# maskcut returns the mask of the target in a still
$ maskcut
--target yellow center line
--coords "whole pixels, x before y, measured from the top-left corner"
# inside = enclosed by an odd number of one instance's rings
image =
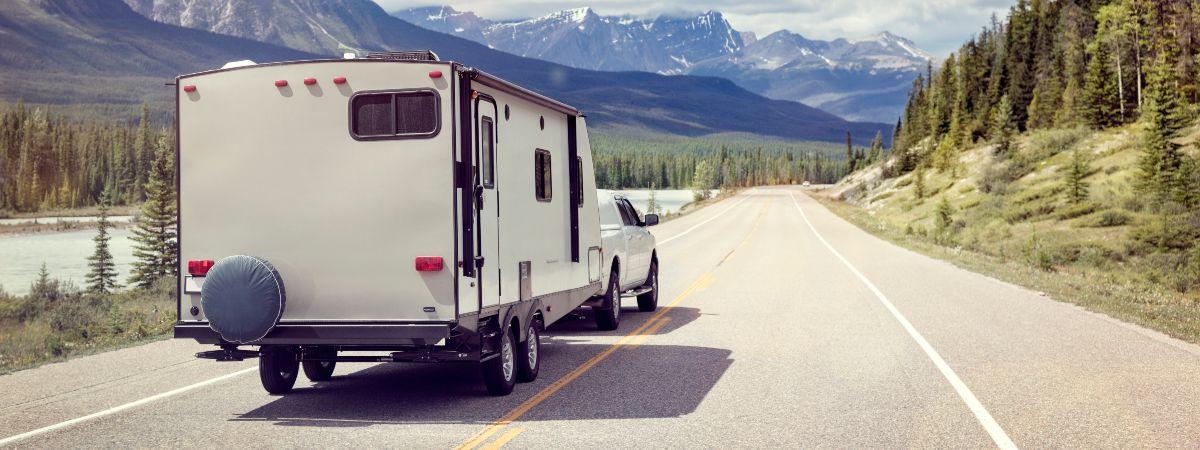
[[[646,341],[647,338],[657,332],[663,326],[672,319],[670,316],[664,316],[653,325],[648,328],[635,339],[628,344],[631,347],[635,347],[639,346]]]
[[[498,438],[482,448],[484,450],[498,450],[526,429],[522,427],[517,428],[511,429],[503,434]]]
[[[654,325],[662,326],[667,320],[658,321],[679,303],[693,294],[710,286],[715,279],[710,269],[699,277],[686,289],[637,328],[623,336],[619,340],[546,387],[522,403],[457,447],[458,450],[470,450],[478,446],[502,429],[519,418],[585,373],[617,350],[637,339]],[[766,204],[760,212],[751,230],[733,251],[740,249],[756,231],[769,204]],[[731,256],[732,252],[724,258]]]

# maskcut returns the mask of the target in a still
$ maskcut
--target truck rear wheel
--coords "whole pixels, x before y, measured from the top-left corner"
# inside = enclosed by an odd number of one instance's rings
[[[507,395],[512,392],[516,382],[516,359],[511,330],[505,330],[501,335],[501,341],[499,347],[499,354],[495,357],[480,364],[487,390],[491,395],[498,396]]]
[[[644,286],[651,288],[651,290],[637,296],[639,310],[643,312],[651,312],[656,310],[658,305],[658,293],[659,289],[658,270],[658,265],[657,261],[652,261],[647,281]]]
[[[314,382],[327,381],[331,379],[336,365],[336,361],[303,361],[302,366],[304,374],[309,380]],[[321,358],[334,358],[337,354],[337,350],[332,348],[319,348],[309,352],[306,349],[306,353],[310,353]]]
[[[517,362],[517,380],[523,382],[530,382],[536,380],[540,367],[540,333],[541,323],[535,320],[531,322],[528,328],[526,341],[520,345],[516,356]]]
[[[291,391],[295,384],[299,369],[299,363],[294,350],[287,348],[269,348],[262,351],[259,360],[259,371],[261,383],[267,392],[274,395],[282,395]]]
[[[606,308],[594,308],[595,320],[598,328],[602,330],[614,330],[618,328],[620,323],[621,296],[619,283],[616,270],[610,276],[609,286],[606,294],[607,298],[604,304],[610,305]]]

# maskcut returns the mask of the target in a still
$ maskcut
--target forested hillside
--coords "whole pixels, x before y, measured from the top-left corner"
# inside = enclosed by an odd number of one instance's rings
[[[102,192],[109,188],[110,203],[118,205],[139,203],[146,199],[144,189],[154,156],[154,149],[160,138],[170,133],[164,124],[150,121],[148,107],[143,105],[140,119],[128,121],[94,121],[80,122],[19,104],[0,111],[0,213],[83,207],[98,204]]]
[[[896,149],[886,161],[858,171],[840,182],[831,192],[857,206],[829,205],[868,230],[981,271],[1132,321],[1189,339],[1200,339],[1200,186],[1197,144],[1200,132],[1195,119],[1200,96],[1200,74],[1196,59],[1200,44],[1200,3],[1180,0],[1020,0],[1004,21],[995,20],[938,67],[915,81],[904,114],[897,126]]]
[[[1198,96],[1197,52],[1200,48],[1200,5],[1186,0],[1020,0],[1005,22],[994,21],[943,62],[940,69],[916,80],[896,133],[898,163],[892,173],[903,173],[922,167],[954,171],[955,155],[974,143],[989,140],[997,144],[998,155],[1009,151],[1013,134],[1027,130],[1081,126],[1100,129],[1141,121],[1147,125],[1146,151],[1138,165],[1142,178],[1138,186],[1157,199],[1195,206],[1197,185],[1184,181],[1195,175],[1195,159],[1181,153],[1173,139],[1192,121]]]

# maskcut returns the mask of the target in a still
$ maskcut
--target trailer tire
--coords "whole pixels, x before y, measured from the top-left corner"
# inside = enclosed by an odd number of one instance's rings
[[[610,274],[609,286],[606,293],[607,298],[603,303],[609,307],[593,308],[597,327],[598,329],[608,331],[615,330],[619,327],[620,321],[621,297],[620,288],[616,271]]]
[[[493,358],[480,364],[486,388],[489,394],[495,396],[504,396],[511,393],[516,383],[516,357],[511,328],[500,334],[499,354]]]
[[[656,310],[658,305],[658,293],[659,289],[658,270],[658,264],[657,260],[652,260],[647,281],[645,286],[651,288],[650,291],[637,296],[639,310],[643,312],[651,312]]]
[[[310,381],[316,382],[327,381],[331,379],[336,366],[336,361],[302,361],[302,368],[305,375]],[[319,357],[326,358],[336,357],[337,353],[336,349],[330,348],[314,349],[313,354]]]
[[[540,320],[535,320],[530,322],[527,332],[527,338],[525,342],[518,346],[517,363],[517,380],[521,382],[531,382],[537,379],[540,368],[541,355],[540,344],[540,334],[541,324]]]
[[[261,382],[266,391],[273,395],[283,395],[289,393],[295,384],[299,370],[299,363],[294,350],[287,348],[269,348],[262,351],[259,360],[259,373]]]

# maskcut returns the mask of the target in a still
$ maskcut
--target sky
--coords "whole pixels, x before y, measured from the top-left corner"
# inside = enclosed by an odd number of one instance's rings
[[[448,4],[461,11],[473,11],[482,17],[496,20],[535,17],[556,11],[590,5],[601,15],[617,15],[628,14],[640,17],[654,17],[663,13],[676,15],[711,10],[721,11],[738,31],[752,31],[762,37],[782,28],[815,39],[851,38],[869,36],[885,30],[910,39],[920,47],[939,57],[944,57],[987,24],[994,13],[1002,19],[1015,0],[700,0],[685,1],[653,0],[593,0],[589,2],[562,0],[447,0],[444,4],[434,0],[375,0],[387,11],[423,6]]]

